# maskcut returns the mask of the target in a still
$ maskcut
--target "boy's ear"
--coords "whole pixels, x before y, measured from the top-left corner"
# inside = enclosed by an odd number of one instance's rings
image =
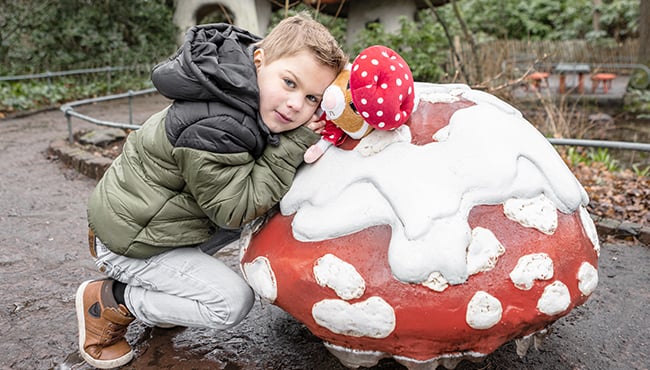
[[[256,67],[258,68],[263,65],[264,61],[264,53],[263,49],[259,49],[259,48],[254,51],[254,62]]]

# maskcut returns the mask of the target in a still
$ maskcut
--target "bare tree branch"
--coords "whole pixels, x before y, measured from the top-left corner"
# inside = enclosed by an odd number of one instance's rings
[[[445,34],[454,57],[458,63],[462,74],[465,80],[469,85],[470,80],[465,68],[464,64],[459,55],[454,45],[453,40],[450,34],[447,26],[443,19],[440,16],[432,4],[430,0],[425,0],[425,2],[430,9],[432,11],[436,18],[443,28]]]
[[[482,71],[482,66],[479,58],[476,44],[473,35],[470,31],[458,7],[456,0],[451,0],[452,8],[457,19],[458,20],[465,38],[470,44],[473,57],[473,63],[475,67],[477,75],[477,80],[483,80]]]

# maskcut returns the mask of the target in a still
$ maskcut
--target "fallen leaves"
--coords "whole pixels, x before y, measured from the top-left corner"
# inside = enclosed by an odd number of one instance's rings
[[[594,162],[590,164],[580,163],[570,168],[588,193],[590,200],[587,208],[590,213],[598,216],[631,222],[643,225],[650,225],[650,177],[640,176],[628,169],[616,172],[609,172],[603,163]]]

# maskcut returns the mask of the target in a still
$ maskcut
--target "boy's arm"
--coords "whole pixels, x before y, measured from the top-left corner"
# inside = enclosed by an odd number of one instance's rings
[[[289,132],[282,133],[279,146],[267,146],[262,156],[256,160],[248,153],[214,153],[188,148],[174,148],[174,155],[185,178],[187,190],[191,193],[207,216],[218,226],[228,228],[237,228],[262,215],[279,202],[288,190],[293,180],[298,166],[302,163],[305,149],[317,141],[319,136],[306,127],[300,127]]]

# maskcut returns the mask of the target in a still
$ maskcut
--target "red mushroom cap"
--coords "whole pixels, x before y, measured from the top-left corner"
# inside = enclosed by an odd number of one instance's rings
[[[383,130],[392,130],[406,122],[414,108],[414,83],[410,68],[400,55],[388,47],[376,45],[366,48],[356,57],[352,65],[350,80],[350,88],[353,102],[357,110],[368,124],[376,129]]]
[[[595,227],[585,208],[581,206],[570,213],[563,213],[551,207],[545,207],[556,221],[552,233],[512,216],[527,205],[512,198],[501,204],[478,204],[469,210],[466,221],[471,234],[467,249],[467,279],[462,283],[449,285],[433,273],[425,282],[406,282],[398,279],[390,262],[390,243],[393,233],[390,225],[378,224],[346,235],[316,240],[297,240],[295,234],[294,215],[277,214],[246,244],[241,257],[242,269],[251,286],[265,299],[282,308],[308,327],[313,334],[324,340],[329,349],[348,367],[371,366],[384,357],[392,356],[410,369],[435,368],[439,361],[482,357],[512,339],[529,338],[586,301],[596,286],[599,245]],[[418,108],[406,124],[413,131],[412,144],[425,147],[437,140],[433,134],[449,126],[452,116],[458,117],[480,104],[460,98],[453,100],[432,101],[421,98]],[[440,205],[421,202],[413,207],[436,207]],[[329,220],[310,217],[310,222],[324,224]],[[482,264],[470,263],[477,254]]]

